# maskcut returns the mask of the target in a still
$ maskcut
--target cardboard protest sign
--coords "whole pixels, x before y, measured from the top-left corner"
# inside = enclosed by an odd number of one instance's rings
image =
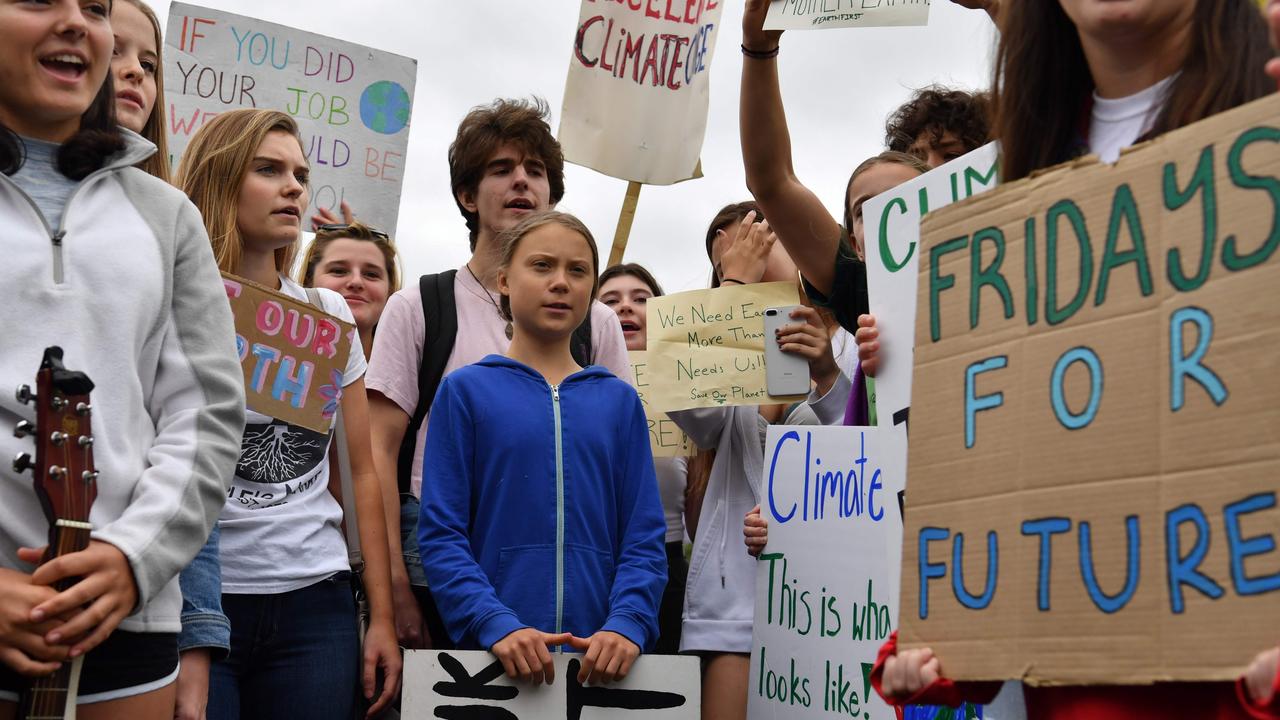
[[[873,720],[892,720],[896,715],[870,687],[870,674],[879,648],[894,629],[892,620],[897,590],[888,549],[901,530],[897,493],[903,479],[886,477],[880,466],[879,428],[769,426],[760,507],[769,524],[769,542],[758,564],[750,680],[748,686],[748,718],[824,718],[831,713]]]
[[[709,96],[709,71],[720,24],[722,0],[647,0],[623,3],[583,0],[570,61],[559,134],[566,160],[614,177],[647,184],[666,185],[700,176],[699,158],[705,133]]]
[[[511,720],[540,719],[591,720],[697,720],[700,716],[700,676],[698,657],[643,655],[637,659],[624,681],[602,685],[583,685],[577,681],[582,655],[554,653],[555,675],[552,684],[536,686],[507,679],[500,662],[491,653],[480,651],[408,650],[404,657],[403,713],[406,718],[505,718]]]
[[[174,1],[170,6],[164,53],[169,146],[175,169],[192,135],[210,118],[225,111],[241,108],[275,109],[291,115],[300,125],[302,146],[311,168],[311,206],[339,212],[339,204],[344,199],[357,210],[362,220],[395,235],[416,76],[416,60],[257,19]]]
[[[763,313],[767,308],[796,305],[800,301],[796,284],[789,281],[728,286],[715,289],[692,291],[650,298],[648,302],[648,364],[649,386],[645,399],[654,410],[665,411],[693,408],[795,402],[795,397],[776,398],[767,394],[765,369]]]
[[[960,679],[1021,678],[1028,682],[1073,684],[1234,679],[1274,637],[1258,630],[1274,626],[1280,602],[1279,513],[1275,478],[1280,470],[1280,304],[1273,301],[1280,282],[1280,126],[1280,97],[1271,96],[1158,138],[1127,153],[1112,167],[1085,158],[925,216],[922,230],[900,637],[906,647],[932,646],[950,675]]]
[[[247,406],[256,412],[326,434],[332,426],[340,403],[342,384],[355,326],[310,305],[241,278],[223,273],[223,281],[235,320],[237,348],[244,373]]]
[[[792,30],[895,26],[927,26],[930,0],[772,0],[764,25],[765,30]]]
[[[912,350],[915,338],[917,275],[920,219],[929,212],[995,187],[998,180],[998,145],[993,142],[865,202],[863,206],[868,288],[871,311],[876,317],[880,341],[879,366],[875,380],[877,416],[882,424],[898,426],[905,432],[911,395]]]
[[[651,385],[648,369],[648,357],[646,351],[629,351],[632,374],[632,384],[637,391],[644,406],[651,444],[651,448],[654,458],[689,456],[696,454],[697,446],[666,414],[653,408],[646,397]]]

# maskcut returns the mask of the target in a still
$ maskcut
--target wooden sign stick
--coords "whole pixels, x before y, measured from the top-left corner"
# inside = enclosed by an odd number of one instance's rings
[[[631,181],[629,183],[617,226],[614,240],[611,250],[607,267],[621,263],[625,251],[635,214],[642,183]]]

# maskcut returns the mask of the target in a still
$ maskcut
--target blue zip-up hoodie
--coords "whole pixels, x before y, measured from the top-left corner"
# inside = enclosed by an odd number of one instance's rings
[[[665,529],[642,405],[634,389],[602,367],[589,366],[553,387],[534,369],[503,356],[489,355],[478,363],[458,369],[443,380],[433,401],[425,449],[419,540],[429,586],[451,637],[462,647],[487,649],[511,632],[526,627],[585,638],[603,629],[619,633],[646,651],[656,642],[658,608],[666,580]]]

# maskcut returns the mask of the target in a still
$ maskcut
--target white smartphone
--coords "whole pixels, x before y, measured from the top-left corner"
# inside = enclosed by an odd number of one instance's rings
[[[776,331],[783,326],[799,321],[792,320],[790,316],[799,306],[767,308],[764,313],[765,355],[767,390],[771,396],[791,396],[808,394],[811,386],[808,361],[801,355],[783,352],[779,346],[775,336]]]

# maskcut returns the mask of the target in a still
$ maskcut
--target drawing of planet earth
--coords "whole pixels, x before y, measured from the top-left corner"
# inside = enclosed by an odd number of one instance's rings
[[[396,82],[385,80],[373,83],[364,90],[360,99],[360,117],[365,126],[376,132],[389,135],[396,134],[407,125],[410,117],[410,98],[404,88]]]

